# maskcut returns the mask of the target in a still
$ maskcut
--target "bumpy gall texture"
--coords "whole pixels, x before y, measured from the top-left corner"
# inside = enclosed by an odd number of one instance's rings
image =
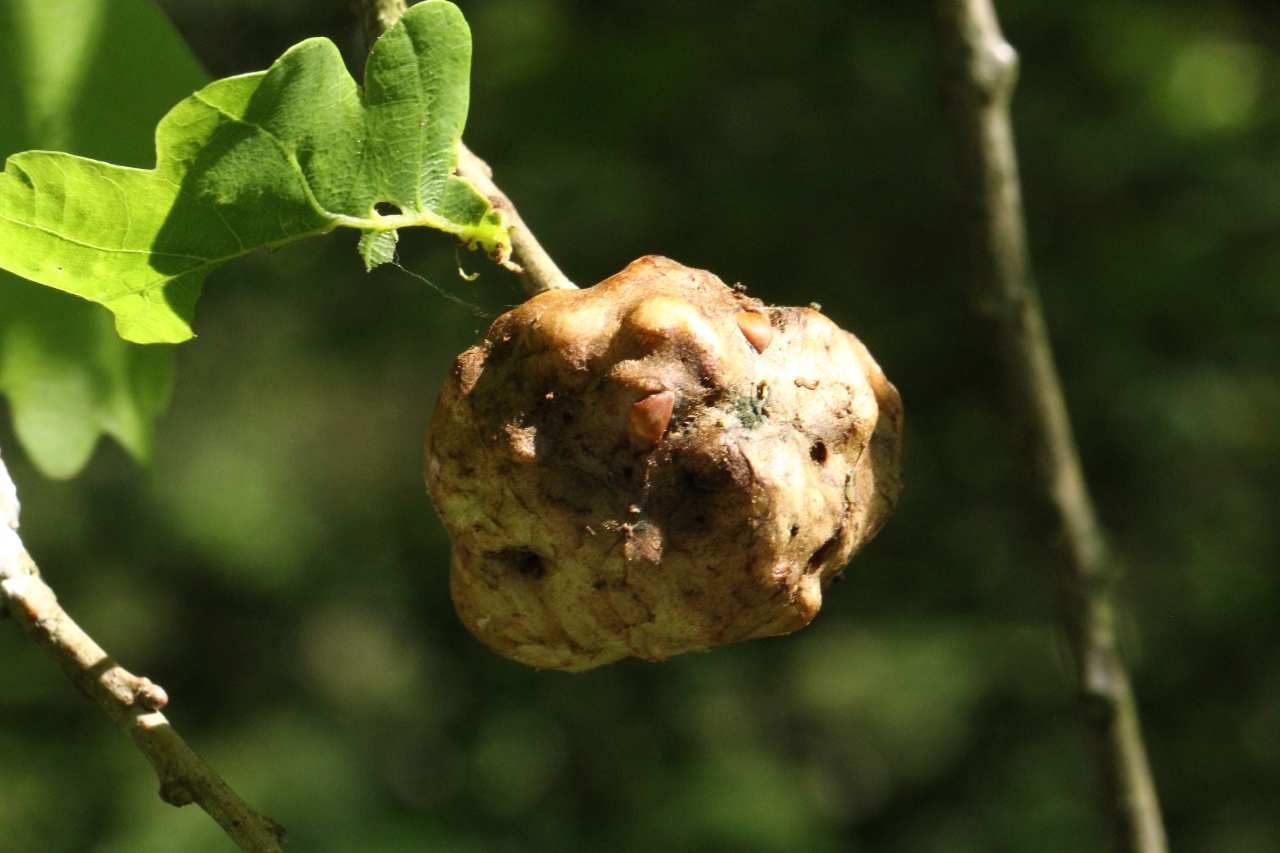
[[[579,671],[632,655],[656,661],[681,652],[798,630],[819,612],[823,587],[884,523],[900,491],[899,452],[902,417],[899,395],[859,341],[813,309],[768,307],[727,287],[715,275],[651,255],[590,289],[543,293],[496,320],[482,342],[460,355],[441,393],[428,436],[426,484],[453,541],[451,587],[458,614],[471,631],[496,652],[536,667]]]

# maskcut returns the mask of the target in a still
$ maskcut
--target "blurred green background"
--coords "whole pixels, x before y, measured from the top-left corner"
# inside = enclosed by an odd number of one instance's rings
[[[489,322],[394,268],[365,274],[347,233],[232,262],[209,279],[192,342],[176,349],[176,386],[148,468],[105,440],[80,478],[56,483],[37,474],[4,416],[0,442],[23,496],[25,541],[69,609],[123,664],[168,688],[172,721],[250,801],[290,828],[290,850],[537,852],[1095,851],[1106,845],[1095,780],[1054,630],[1045,538],[1005,409],[992,344],[969,312],[967,251],[940,97],[928,4],[841,1],[459,0],[475,31],[473,103],[467,137],[570,277],[589,284],[652,252],[711,270],[771,303],[817,303],[866,342],[906,400],[906,490],[896,516],[829,592],[823,614],[804,632],[653,665],[633,660],[581,675],[535,672],[498,658],[470,638],[453,615],[447,592],[448,543],[421,487],[422,436],[447,365]],[[1036,265],[1088,475],[1124,566],[1122,628],[1174,849],[1244,853],[1280,850],[1280,133],[1280,5],[1226,0],[1002,0],[998,11],[1025,64],[1014,109]],[[234,849],[201,812],[162,805],[147,764],[12,626],[0,626],[0,853],[199,853]],[[332,37],[358,69],[363,37],[344,0],[166,0],[162,5],[213,76],[263,69],[290,44],[314,34]],[[458,278],[453,244],[436,234],[405,234],[403,265],[492,316],[521,298],[513,278],[475,254],[460,260],[479,280]]]

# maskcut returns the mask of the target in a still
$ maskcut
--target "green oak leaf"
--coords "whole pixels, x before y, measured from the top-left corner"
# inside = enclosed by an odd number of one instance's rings
[[[0,0],[0,158],[29,148],[57,149],[129,165],[145,166],[154,161],[154,126],[173,104],[207,82],[207,76],[165,16],[149,0]],[[155,419],[167,403],[172,381],[172,347],[129,344],[115,334],[111,314],[103,307],[0,271],[0,393],[6,397],[17,438],[40,471],[51,477],[70,477],[82,468],[103,434],[112,436],[139,460],[149,456]]]
[[[388,258],[386,231],[423,224],[449,233],[502,258],[510,242],[500,214],[467,182],[453,174],[469,101],[470,32],[459,9],[445,0],[427,0],[412,7],[375,46],[368,59],[363,92],[347,72],[337,48],[327,39],[309,39],[289,49],[268,71],[216,81],[175,106],[156,127],[157,166],[152,170],[127,168],[59,153],[28,152],[10,157],[0,181],[0,266],[27,278],[106,305],[115,315],[118,334],[135,342],[179,342],[192,336],[189,324],[204,278],[227,259],[345,226],[368,233],[365,262]]]

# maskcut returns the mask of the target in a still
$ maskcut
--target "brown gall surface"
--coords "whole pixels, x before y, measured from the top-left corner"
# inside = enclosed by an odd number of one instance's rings
[[[584,670],[631,655],[655,661],[683,652],[795,631],[809,623],[821,607],[822,589],[884,524],[900,492],[899,457],[902,416],[899,396],[859,340],[810,308],[772,308],[727,287],[713,274],[649,255],[591,289],[544,292],[499,318],[480,343],[460,355],[441,393],[427,438],[427,488],[453,540],[451,587],[458,616],[479,639],[499,653],[538,668]]]

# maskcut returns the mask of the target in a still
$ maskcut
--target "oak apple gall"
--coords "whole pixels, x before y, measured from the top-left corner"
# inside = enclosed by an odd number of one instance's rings
[[[427,435],[427,487],[453,542],[451,588],[458,616],[479,639],[503,655],[539,668],[583,670],[630,655],[656,661],[681,652],[798,630],[818,613],[824,585],[835,581],[851,555],[881,529],[900,492],[901,399],[861,342],[812,308],[770,308],[703,271],[650,255],[590,289],[544,292],[497,319],[482,341],[459,356],[443,388]]]

